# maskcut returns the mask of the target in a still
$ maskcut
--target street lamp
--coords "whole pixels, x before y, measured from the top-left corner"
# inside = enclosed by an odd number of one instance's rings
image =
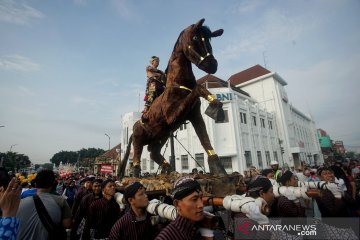
[[[105,133],[106,137],[107,136],[109,140],[109,152],[110,150],[110,136],[109,135]]]
[[[19,144],[14,144],[12,145],[11,146],[9,152],[11,152],[12,148],[17,145]]]

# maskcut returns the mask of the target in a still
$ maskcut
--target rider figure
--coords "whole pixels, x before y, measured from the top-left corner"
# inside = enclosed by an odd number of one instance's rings
[[[146,67],[147,80],[147,84],[146,91],[144,99],[145,103],[145,108],[144,106],[143,114],[147,112],[150,106],[157,96],[158,97],[164,90],[165,84],[165,80],[164,74],[165,73],[158,69],[160,58],[156,56],[152,56],[150,60],[150,64],[152,64]]]

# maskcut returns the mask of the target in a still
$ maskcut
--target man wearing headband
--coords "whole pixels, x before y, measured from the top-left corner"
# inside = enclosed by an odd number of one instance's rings
[[[269,220],[267,216],[263,214],[259,206],[251,202],[248,213],[238,212],[232,212],[231,215],[232,217],[229,224],[230,228],[229,231],[234,234],[234,239],[271,239],[271,232],[267,231],[250,231],[247,233],[237,230],[238,226],[248,225],[247,229],[252,229],[256,225],[260,225],[269,224]],[[273,186],[270,180],[264,176],[258,175],[251,180],[248,185],[247,197],[250,197],[254,199],[254,202],[260,202],[264,206],[270,206],[274,198],[273,190]]]
[[[295,195],[294,191],[290,187],[298,187],[298,181],[292,171],[287,170],[280,176],[279,181],[281,185],[287,187],[287,189],[284,194],[278,197],[277,204],[277,212],[280,218],[286,218],[286,220],[281,220],[282,224],[306,224],[305,208],[301,206],[300,201]],[[284,233],[285,232],[292,235],[297,235],[298,233],[297,231],[284,229]]]
[[[114,197],[115,193],[115,184],[113,180],[107,179],[101,184],[103,198],[93,201],[88,210],[88,211],[83,232],[82,239],[103,239],[108,238],[112,227],[115,223],[121,216],[120,206],[116,201]]]
[[[109,240],[131,239],[134,240],[153,240],[155,237],[155,228],[152,226],[151,221],[150,214],[147,213],[146,208],[149,202],[147,197],[146,190],[142,184],[138,182],[134,182],[125,188],[124,193],[124,199],[126,203],[130,205],[130,209],[126,213],[126,214],[117,221],[112,228],[109,236]]]
[[[341,197],[341,189],[335,184],[331,184],[333,185],[328,185],[324,186],[319,197],[314,197],[321,213],[322,218],[331,217],[348,217],[345,204]],[[333,172],[331,168],[324,167],[320,167],[317,171],[318,176],[319,176],[321,181],[324,181],[328,183],[335,183],[335,177]]]
[[[156,68],[159,66],[160,59],[156,56],[152,56],[150,60],[150,64],[146,68],[147,82],[146,93],[144,99],[145,103],[145,107],[143,113],[146,113],[152,103],[155,99],[157,97],[164,91],[165,83],[164,76],[164,72]]]
[[[95,180],[92,185],[92,188],[93,192],[88,194],[82,198],[82,199],[76,213],[73,217],[73,224],[71,234],[71,240],[74,240],[79,239],[80,235],[82,234],[85,222],[85,217],[92,202],[93,202],[101,198],[102,198],[102,194],[101,185],[104,181],[101,179],[95,179]]]
[[[176,219],[164,228],[156,238],[156,240],[191,240],[202,239],[202,236],[207,238],[205,239],[213,239],[213,234],[212,230],[200,228],[200,222],[204,219],[204,215],[202,198],[202,194],[200,184],[195,180],[189,176],[179,178],[174,184],[174,187],[172,192],[173,204],[177,210],[177,215]]]
[[[81,201],[84,196],[90,193],[92,193],[92,185],[95,178],[95,177],[91,175],[89,176],[88,176],[84,179],[82,181],[84,184],[84,188],[79,189],[76,194],[75,197],[74,203],[72,207],[72,216],[74,217],[77,211]]]
[[[286,191],[284,195],[279,197],[277,203],[277,211],[280,217],[306,217],[305,212],[305,208],[301,206],[299,199],[297,199],[294,193],[294,192],[289,189]],[[295,176],[291,171],[288,170],[283,173],[279,179],[279,183],[280,182],[282,186],[291,187],[296,187],[298,186],[298,182]]]

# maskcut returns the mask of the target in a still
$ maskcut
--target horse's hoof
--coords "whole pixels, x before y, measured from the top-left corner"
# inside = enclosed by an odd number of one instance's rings
[[[134,177],[139,178],[141,173],[141,169],[140,166],[136,165],[138,166],[134,166],[134,172],[133,170],[134,174]]]
[[[169,163],[166,163],[162,165],[161,175],[162,174],[166,174],[166,175],[170,174],[171,170],[171,167]]]

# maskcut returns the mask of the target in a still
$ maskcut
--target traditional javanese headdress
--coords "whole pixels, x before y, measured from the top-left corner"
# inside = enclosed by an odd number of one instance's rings
[[[290,171],[288,170],[284,172],[279,179],[279,181],[284,187],[286,183],[288,181],[289,181],[294,174]]]
[[[124,198],[127,203],[128,201],[129,198],[133,198],[137,192],[140,188],[144,188],[144,186],[139,182],[135,182],[127,186],[124,190]]]
[[[195,180],[189,176],[184,176],[175,181],[174,186],[172,193],[172,198],[175,199],[180,200],[188,196],[194,192],[201,192],[201,188],[199,183]]]
[[[150,64],[151,63],[155,60],[159,60],[159,57],[155,56],[152,56],[150,60]]]

